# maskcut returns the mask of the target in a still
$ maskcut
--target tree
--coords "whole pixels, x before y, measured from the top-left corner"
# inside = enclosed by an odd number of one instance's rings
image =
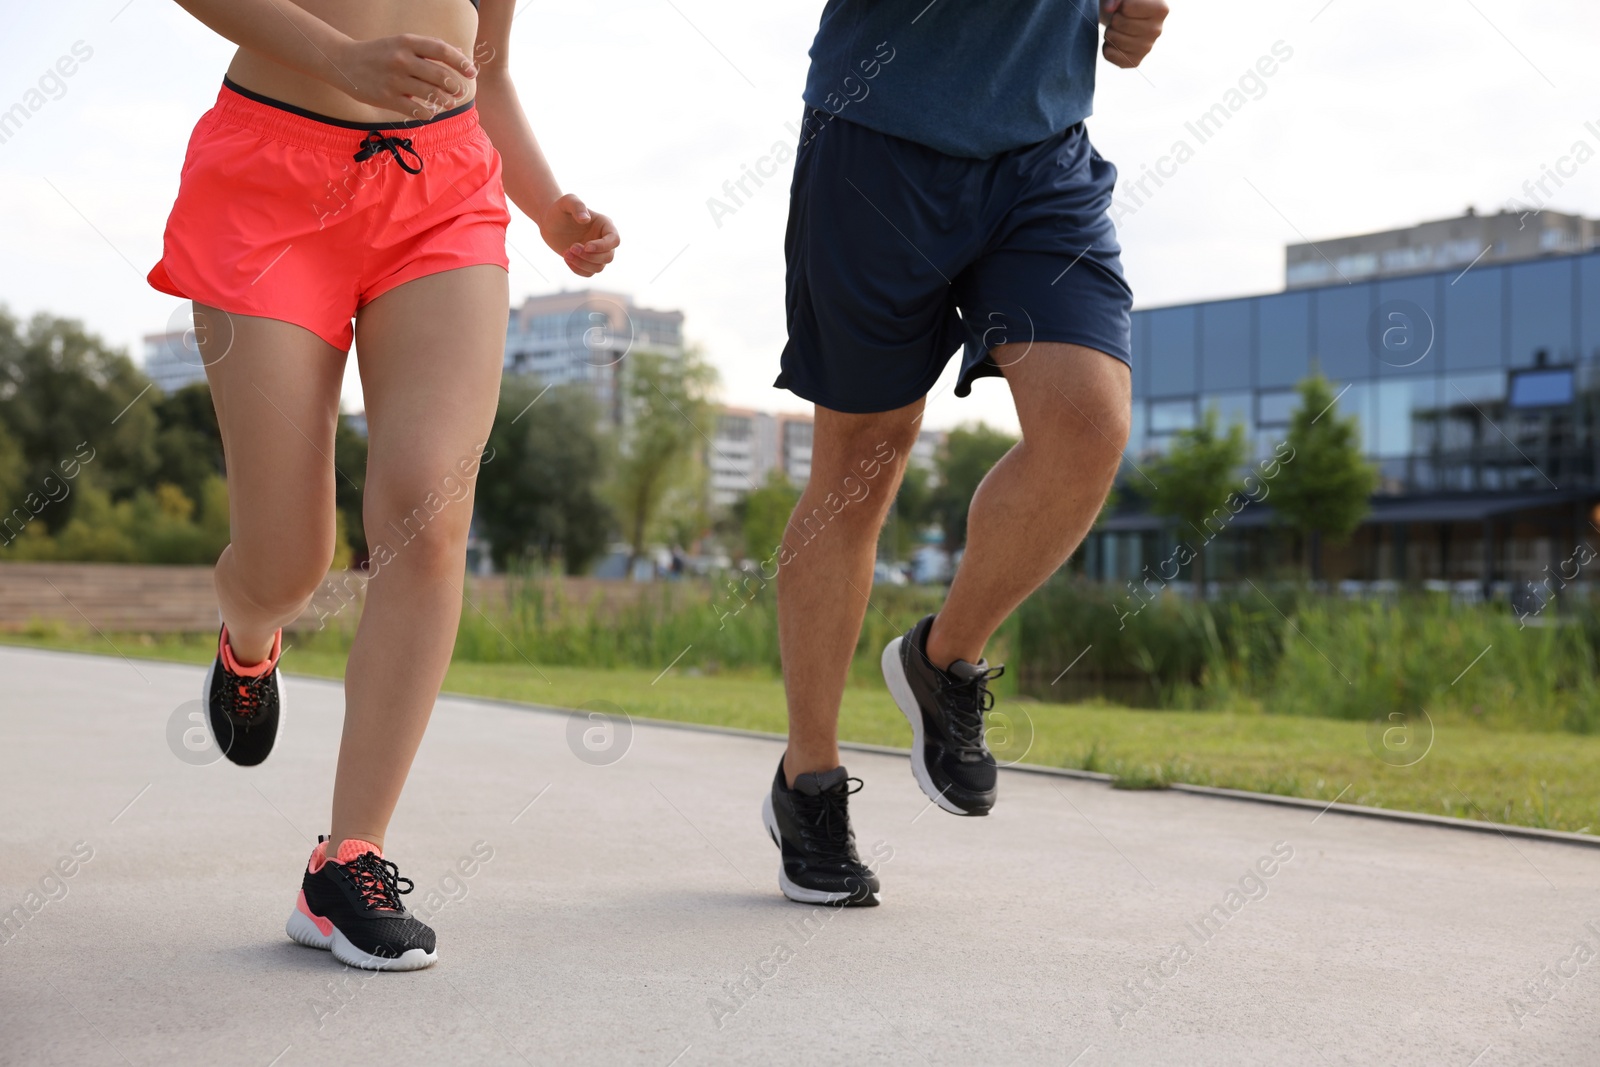
[[[202,382],[183,387],[171,394],[149,396],[158,426],[154,442],[157,465],[151,476],[154,482],[177,486],[190,501],[201,501],[208,480],[225,474],[222,441],[208,385]]]
[[[920,465],[908,464],[906,468],[892,508],[880,534],[879,553],[888,559],[896,561],[905,559],[915,551],[918,536],[926,526],[934,520],[933,497],[930,471]]]
[[[1327,380],[1318,373],[1299,383],[1300,403],[1292,417],[1286,441],[1291,450],[1272,489],[1272,503],[1278,515],[1309,542],[1312,580],[1321,579],[1321,542],[1324,537],[1337,543],[1348,539],[1369,511],[1369,499],[1377,484],[1377,470],[1361,455],[1359,421],[1353,416],[1340,416],[1333,408],[1336,397]]]
[[[568,574],[582,573],[605,548],[612,518],[599,490],[606,466],[606,446],[597,430],[598,412],[589,394],[577,385],[556,386],[531,407],[543,387],[521,376],[506,381],[502,388],[497,415],[478,475],[475,510],[481,529],[491,543],[494,562],[502,568],[519,561],[560,562]]]
[[[336,507],[345,541],[349,546],[354,566],[365,565],[371,550],[364,531],[364,490],[368,453],[368,438],[353,427],[346,416],[341,415],[336,422],[334,439],[333,462],[336,469],[335,480]]]
[[[703,511],[707,464],[700,461],[704,449],[709,447],[712,413],[709,395],[716,382],[716,373],[698,350],[690,349],[678,356],[644,350],[629,356],[622,370],[623,429],[611,491],[630,550],[629,573],[663,523],[687,511]]]
[[[155,443],[158,425],[148,380],[122,352],[110,348],[75,321],[39,313],[22,331],[13,317],[0,310],[0,418],[24,456],[24,484],[32,488],[60,472],[60,463],[92,452],[97,483],[115,499],[126,499],[151,484],[160,463]],[[78,502],[75,493],[50,509],[49,526],[57,529],[69,519]]]
[[[963,426],[950,431],[938,461],[939,485],[932,493],[931,510],[944,531],[944,545],[947,551],[954,552],[965,545],[970,504],[979,484],[993,466],[1017,442],[1014,437],[980,422],[974,426]]]
[[[783,540],[786,528],[800,495],[781,469],[775,468],[768,473],[762,485],[740,497],[733,505],[733,512],[740,532],[745,558],[763,563],[774,554]]]
[[[19,445],[9,432],[3,422],[0,422],[0,515],[7,513],[22,500],[26,475],[26,459]]]
[[[1204,545],[1218,534],[1237,509],[1229,506],[1231,497],[1242,497],[1231,488],[1237,471],[1247,459],[1247,442],[1243,425],[1233,422],[1225,434],[1220,434],[1217,409],[1208,406],[1198,426],[1178,432],[1165,454],[1151,464],[1150,504],[1154,513],[1174,519],[1197,535],[1193,553],[1194,574],[1197,596],[1205,597]]]

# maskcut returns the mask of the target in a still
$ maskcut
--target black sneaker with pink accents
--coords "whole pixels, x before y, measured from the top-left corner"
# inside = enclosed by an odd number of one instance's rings
[[[414,890],[413,880],[400,876],[396,864],[384,858],[377,847],[363,841],[346,841],[341,851],[346,862],[323,859],[327,838],[321,837],[304,874],[301,892],[286,924],[286,934],[301,945],[328,950],[344,964],[365,969],[402,971],[426,968],[437,961],[435,932],[407,911],[399,897]]]
[[[285,691],[279,666],[282,632],[276,634],[267,670],[242,667],[235,661],[227,642],[226,626],[219,631],[217,655],[205,678],[202,698],[207,708],[213,740],[230,761],[243,766],[259,765],[271,753],[283,722],[286,709]]]

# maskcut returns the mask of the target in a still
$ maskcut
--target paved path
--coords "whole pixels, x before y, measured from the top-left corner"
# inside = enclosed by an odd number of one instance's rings
[[[758,802],[781,750],[775,741],[635,724],[621,760],[597,766],[574,755],[567,715],[462,699],[442,699],[391,832],[392,852],[436,908],[442,962],[424,973],[368,976],[287,941],[281,932],[310,842],[325,820],[342,703],[336,685],[295,679],[290,733],[263,768],[185,764],[167,745],[168,718],[199,689],[198,669],[0,648],[0,908],[15,909],[0,948],[0,1062],[24,1064],[633,1064],[660,1067],[722,1063],[895,1064],[1444,1064],[1600,1063],[1600,851],[1172,793],[1115,791],[1094,783],[1007,772],[994,816],[964,821],[927,808],[901,758],[852,753],[847,766],[868,783],[852,806],[863,851],[881,855],[886,903],[877,909],[819,913],[784,901],[775,890],[776,853],[759,825]],[[1543,1008],[1526,987],[1546,983]]]

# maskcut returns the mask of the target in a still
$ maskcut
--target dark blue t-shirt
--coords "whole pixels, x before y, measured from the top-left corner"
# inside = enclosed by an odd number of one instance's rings
[[[1049,138],[1091,115],[1099,32],[1097,0],[869,0],[828,0],[810,54],[812,62],[804,95],[806,104],[887,134],[911,140],[952,155],[983,158]]]

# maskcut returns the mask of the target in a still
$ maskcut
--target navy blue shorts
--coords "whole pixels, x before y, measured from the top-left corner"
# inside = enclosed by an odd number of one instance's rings
[[[902,407],[927,394],[955,350],[965,347],[956,395],[967,396],[974,378],[1003,373],[990,353],[999,345],[1054,341],[1083,345],[1129,363],[1131,291],[1123,276],[1114,227],[1108,215],[1117,171],[1095,151],[1081,123],[1046,141],[985,159],[956,157],[837,118],[813,134],[809,129],[797,152],[786,240],[788,339],[775,385],[824,407],[847,413],[874,413]]]

